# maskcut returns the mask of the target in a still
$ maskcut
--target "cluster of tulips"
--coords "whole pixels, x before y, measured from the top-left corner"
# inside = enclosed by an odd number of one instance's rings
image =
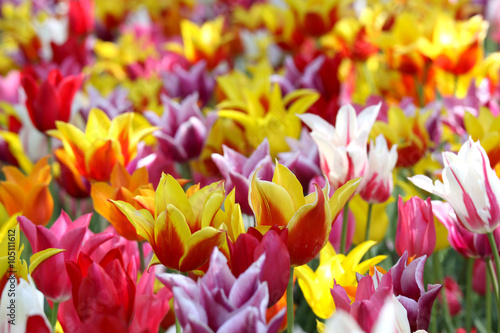
[[[362,0],[169,0],[2,0],[0,10],[0,332],[128,332],[132,333],[183,332],[334,332],[344,333],[500,332],[500,1],[496,0]]]

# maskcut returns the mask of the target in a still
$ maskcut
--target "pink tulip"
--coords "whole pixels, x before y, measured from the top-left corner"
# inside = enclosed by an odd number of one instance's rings
[[[398,220],[396,234],[396,251],[401,257],[407,250],[409,257],[418,257],[425,255],[429,256],[433,253],[436,243],[436,232],[434,222],[434,217],[432,213],[432,207],[430,197],[425,201],[417,197],[413,197],[404,204],[401,196],[399,196],[398,205]]]

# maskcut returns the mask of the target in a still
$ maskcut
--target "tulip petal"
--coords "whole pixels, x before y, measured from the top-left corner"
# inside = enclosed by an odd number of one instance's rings
[[[281,186],[287,191],[291,198],[294,205],[294,210],[296,211],[305,204],[305,201],[303,193],[303,188],[302,186],[294,174],[285,166],[281,164],[276,163],[275,171],[272,180],[272,182]]]
[[[55,255],[62,252],[67,251],[64,249],[47,248],[32,255],[30,259],[29,274],[33,275],[33,274],[36,270],[40,264],[41,264],[46,260]]]
[[[188,223],[193,220],[193,212],[189,201],[186,194],[177,180],[170,175],[163,174],[155,194],[155,216],[158,216],[167,209],[167,205],[172,204],[181,212],[185,219]]]
[[[135,228],[138,235],[146,239],[150,242],[154,242],[154,232],[155,222],[153,217],[149,211],[145,209],[137,210],[130,204],[122,201],[109,200],[125,215]]]
[[[354,179],[347,182],[342,186],[335,191],[333,195],[329,200],[330,209],[332,221],[335,221],[338,216],[345,205],[355,192],[360,183],[360,178]]]
[[[304,265],[314,258],[324,246],[328,240],[328,236],[331,230],[332,223],[328,202],[323,192],[319,186],[315,184],[316,190],[316,201],[312,204],[308,204],[301,207],[292,218],[288,225],[288,239],[287,246],[290,254],[291,266],[297,266]]]
[[[287,191],[282,187],[276,184],[266,181],[262,181],[256,178],[256,170],[251,178],[251,185],[249,191],[249,197],[250,205],[255,215],[257,225],[270,226],[276,225],[281,226],[286,226],[289,222],[295,212],[292,199]]]
[[[193,270],[198,268],[208,261],[214,248],[222,246],[226,239],[226,233],[211,227],[206,227],[192,234],[190,238],[187,240],[186,251],[180,261],[180,271],[184,272]]]
[[[179,269],[180,260],[186,252],[186,244],[191,235],[188,225],[181,211],[171,204],[168,204],[165,211],[161,212],[154,225],[154,240],[151,244],[159,260],[167,267],[175,269]]]

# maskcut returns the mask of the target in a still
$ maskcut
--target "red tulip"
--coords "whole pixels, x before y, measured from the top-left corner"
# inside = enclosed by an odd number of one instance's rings
[[[50,72],[46,80],[38,84],[33,76],[26,74],[22,74],[21,82],[27,96],[26,104],[32,123],[39,131],[44,132],[56,128],[55,121],[69,122],[72,101],[83,80],[83,73],[76,76],[68,76],[63,78],[58,68]]]
[[[266,281],[269,291],[269,300],[268,307],[274,305],[283,295],[286,289],[288,283],[290,272],[290,256],[287,249],[288,229],[284,229],[280,230],[277,226],[273,226],[264,236],[256,229],[252,227],[245,233],[240,234],[234,245],[231,252],[231,259],[232,273],[237,277],[244,272],[265,252],[266,257],[261,269],[260,276],[261,282]]]
[[[70,0],[69,7],[69,23],[70,33],[78,35],[84,35],[92,32],[94,25],[94,2],[91,0]]]

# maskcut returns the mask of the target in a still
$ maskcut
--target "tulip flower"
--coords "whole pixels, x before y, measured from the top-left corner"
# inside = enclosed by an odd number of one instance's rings
[[[133,318],[129,328],[129,332],[138,332],[142,331],[153,332],[158,332],[160,325],[170,308],[169,302],[173,295],[170,289],[166,287],[164,287],[154,293],[155,285],[155,267],[151,267],[149,271],[144,271],[138,282],[136,287],[135,306],[135,310]]]
[[[460,287],[455,279],[449,276],[445,276],[443,283],[444,283],[446,301],[448,304],[451,317],[452,316],[456,316],[462,309],[462,305],[461,305],[463,297],[463,293],[461,291]],[[439,293],[438,297],[441,302],[442,299],[442,295]]]
[[[64,331],[102,331],[109,327],[109,322],[113,323],[114,328],[121,331],[127,331],[127,327],[131,320],[133,314],[136,291],[136,286],[134,281],[128,273],[129,268],[124,266],[120,251],[116,250],[109,252],[104,258],[97,262],[79,255],[78,262],[70,261],[66,263],[67,270],[72,286],[72,299],[61,304],[58,317]]]
[[[354,248],[346,255],[336,253],[331,244],[327,244],[320,253],[320,260],[318,268],[314,271],[307,265],[300,266],[295,268],[295,272],[298,278],[298,282],[301,289],[307,302],[315,314],[320,318],[327,319],[332,315],[336,308],[330,291],[334,286],[334,281],[349,291],[353,297],[357,286],[356,274],[365,274],[370,268],[385,259],[385,256],[377,256],[368,260],[360,262],[370,247],[376,244],[373,240],[361,244]]]
[[[54,202],[49,190],[49,185],[52,179],[50,167],[48,164],[48,157],[44,157],[38,161],[31,172],[26,177],[19,169],[9,166],[3,168],[2,170],[7,180],[0,182],[0,201],[5,207],[9,215],[17,213],[21,213],[37,225],[44,225],[48,223],[52,215],[54,206]]]
[[[410,258],[419,257],[423,255],[429,256],[433,253],[436,243],[436,232],[434,222],[434,216],[432,212],[432,208],[431,199],[423,200],[417,197],[413,197],[405,203],[399,195],[398,206],[398,220],[396,234],[396,251],[401,257],[407,251]]]
[[[37,286],[47,298],[54,302],[59,303],[68,300],[71,296],[71,283],[67,272],[65,263],[69,260],[76,260],[76,257],[80,251],[90,222],[91,214],[87,214],[72,222],[68,215],[63,210],[60,216],[54,223],[50,229],[33,224],[29,219],[23,216],[18,217],[19,223],[23,232],[26,236],[31,245],[34,254],[49,248],[65,249],[66,251],[56,255],[48,259],[38,267],[36,271],[31,274]],[[54,274],[55,269],[59,274]]]
[[[164,107],[164,114],[160,117],[153,111],[145,112],[145,115],[152,125],[162,128],[154,133],[158,141],[160,149],[164,156],[179,162],[185,162],[199,156],[207,135],[207,121],[201,112],[197,103],[198,97],[196,93],[185,98],[180,104],[162,95],[162,100]]]
[[[119,162],[126,166],[137,155],[137,146],[140,140],[154,131],[155,127],[137,128],[134,125],[134,121],[138,116],[133,113],[128,113],[118,116],[112,120],[107,117],[105,113],[97,109],[93,109],[90,113],[88,119],[85,133],[73,125],[62,122],[56,122],[57,129],[47,133],[61,140],[63,144],[63,148],[59,148],[60,153],[59,158],[63,160],[65,164],[72,165],[81,175],[89,180],[100,181],[109,181],[114,165]]]
[[[478,257],[487,258],[492,256],[491,246],[486,235],[482,234],[473,233],[461,226],[453,209],[449,203],[440,201],[432,201],[432,207],[433,213],[439,222],[445,226],[448,232],[448,241],[455,251],[466,257]],[[493,231],[494,238],[498,247],[500,244],[500,229],[498,228]]]
[[[287,230],[284,228],[282,233],[277,226],[273,227],[263,235],[256,229],[252,227],[245,233],[241,234],[236,241],[231,252],[231,271],[237,278],[249,268],[251,264],[258,260],[264,252],[267,256],[262,265],[259,277],[261,282],[267,282],[267,286],[269,291],[269,300],[268,307],[274,305],[284,294],[289,281],[290,269],[290,257],[286,246],[287,236]]]
[[[139,196],[135,198],[145,209],[138,210],[130,204],[122,201],[112,201],[136,229],[137,234],[147,240],[151,245],[156,256],[151,262],[160,262],[167,267],[185,272],[195,270],[207,262],[212,249],[223,245],[226,237],[224,232],[213,227],[213,221],[224,200],[224,191],[222,182],[215,183],[200,189],[196,186],[185,192],[177,181],[170,175],[163,175],[153,197],[147,196]]]
[[[392,193],[393,187],[393,177],[392,172],[396,164],[398,157],[397,150],[397,145],[393,145],[389,151],[386,140],[383,135],[377,136],[375,146],[371,140],[370,143],[370,148],[368,156],[368,165],[360,186],[362,189],[360,193],[361,198],[370,203],[382,203],[388,200]]]
[[[405,308],[408,314],[411,330],[413,332],[418,329],[427,330],[429,325],[433,304],[442,287],[441,285],[431,284],[427,284],[427,291],[425,291],[423,280],[426,256],[420,257],[407,264],[409,254],[405,252],[396,264],[388,272],[392,277],[394,294]]]
[[[368,165],[367,152],[367,147],[368,136],[380,110],[381,104],[375,106],[371,106],[363,110],[357,117],[354,108],[350,105],[345,105],[339,110],[336,121],[336,128],[318,116],[309,114],[300,115],[299,117],[306,125],[312,129],[311,135],[318,146],[320,157],[320,165],[322,170],[327,176],[332,187],[336,189],[343,185],[350,180],[363,176]]]
[[[336,191],[332,197],[328,199],[329,188],[328,183],[322,191],[317,184],[315,192],[304,197],[301,184],[289,169],[277,163],[272,182],[260,180],[257,176],[258,171],[254,172],[250,182],[249,200],[256,219],[257,227],[276,225],[281,228],[288,228],[288,238],[287,245],[292,266],[300,266],[305,264],[315,257],[326,244],[332,227],[332,223],[357,188],[359,181],[355,180],[347,183]]]
[[[371,327],[371,330],[364,330],[361,328],[364,317],[358,318],[361,321],[359,325],[358,323],[351,314],[343,310],[336,311],[333,316],[322,325],[318,321],[318,332],[327,333],[343,332],[344,333],[384,333],[388,332],[399,333],[411,333],[406,311],[402,305],[393,297],[387,297],[383,303],[380,308],[375,309],[377,313],[375,321]],[[422,330],[414,332],[417,333],[428,333]],[[365,303],[361,306],[366,306],[370,303]],[[370,315],[370,320],[372,320],[372,315]]]
[[[425,125],[425,119],[418,110],[413,116],[408,115],[401,109],[397,107],[391,107],[388,112],[388,119],[387,123],[378,121],[374,124],[373,128],[372,135],[377,136],[383,134],[390,146],[397,144],[398,160],[396,166],[401,167],[407,167],[415,165],[424,155],[427,149],[429,142],[429,134],[426,130]]]
[[[173,290],[175,313],[184,332],[204,332],[208,333],[230,331],[251,331],[273,333],[277,332],[284,314],[284,310],[267,323],[266,318],[266,312],[269,296],[266,284],[259,280],[260,272],[265,259],[264,254],[237,278],[231,274],[226,258],[215,248],[211,255],[209,268],[206,274],[196,282],[183,275],[165,273],[157,275],[158,279],[165,285]]]
[[[226,192],[230,192],[234,187],[236,196],[236,202],[240,204],[243,213],[250,215],[252,212],[248,203],[249,177],[255,170],[260,168],[259,174],[263,180],[271,180],[274,170],[274,166],[269,153],[269,142],[265,138],[263,141],[248,158],[234,150],[224,145],[222,147],[224,155],[216,154],[212,154],[212,159],[225,180],[225,188]]]
[[[211,99],[215,85],[215,80],[206,68],[206,61],[201,60],[192,66],[188,70],[177,64],[173,66],[172,71],[168,72],[163,75],[163,85],[166,90],[168,95],[172,98],[180,98],[183,100],[194,93],[198,93],[200,102],[204,105]]]
[[[62,77],[61,73],[57,69],[51,71],[48,75],[47,79],[39,85],[33,76],[23,74],[21,79],[22,85],[27,95],[26,104],[33,125],[40,131],[45,133],[49,130],[56,129],[56,121],[69,122],[72,101],[83,80],[83,75]]]
[[[349,313],[358,324],[364,332],[371,332],[386,299],[393,297],[393,293],[392,278],[390,274],[381,274],[376,269],[373,276],[368,275],[363,277],[359,280],[356,292],[355,300],[352,304],[345,289],[336,282],[331,292],[337,311],[341,310]]]
[[[212,70],[222,61],[226,59],[229,54],[229,43],[233,37],[233,34],[229,32],[224,32],[223,27],[224,20],[221,16],[212,21],[207,21],[200,27],[195,23],[185,19],[181,23],[181,31],[183,42],[182,50],[178,50],[178,46],[170,45],[171,49],[183,54],[193,65],[202,59],[206,61],[208,69]]]
[[[135,209],[140,209],[140,205],[132,198],[141,194],[141,191],[146,189],[153,190],[153,186],[149,183],[147,170],[144,168],[137,169],[131,176],[120,163],[117,163],[111,173],[110,184],[103,182],[96,182],[92,184],[91,195],[95,211],[109,221],[120,235],[130,240],[143,240],[138,236],[134,225],[130,223],[126,216],[112,203],[108,200],[119,200],[130,203]]]
[[[92,32],[94,27],[94,2],[91,0],[73,0],[69,2],[69,24],[70,32],[77,35],[83,35],[88,34]]]
[[[9,284],[12,284],[12,287],[5,287],[2,293],[0,304],[0,331],[13,333],[36,332],[51,333],[51,326],[44,312],[44,295],[37,289],[32,281],[29,282],[22,278],[18,280],[14,279],[9,281]],[[14,290],[15,297],[12,297],[12,291],[9,290]],[[10,310],[13,304],[14,310]]]
[[[469,231],[483,234],[493,232],[500,224],[500,181],[494,170],[492,170],[487,154],[478,142],[474,142],[471,138],[462,145],[458,154],[443,152],[444,168],[442,174],[443,182],[437,180],[434,185],[429,177],[418,175],[409,178],[415,185],[448,201],[454,209],[460,224]]]
[[[317,147],[306,129],[303,129],[299,140],[291,138],[287,138],[287,142],[291,150],[288,152],[278,153],[279,162],[291,170],[296,176],[304,188],[307,188],[313,178],[317,177],[322,179],[321,170],[319,166],[319,153]]]

